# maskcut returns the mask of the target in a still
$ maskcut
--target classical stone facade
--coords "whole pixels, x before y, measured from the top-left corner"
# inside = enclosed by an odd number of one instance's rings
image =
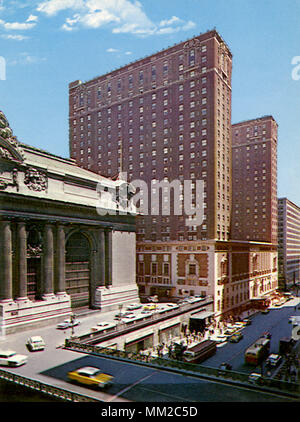
[[[0,116],[0,298],[0,333],[11,332],[28,324],[40,324],[69,315],[75,307],[89,307],[105,309],[117,308],[118,303],[138,301],[138,291],[135,281],[135,213],[128,200],[121,202],[116,193],[123,182],[109,180],[79,168],[73,160],[61,158],[41,150],[21,143],[14,137],[5,117],[1,111]]]

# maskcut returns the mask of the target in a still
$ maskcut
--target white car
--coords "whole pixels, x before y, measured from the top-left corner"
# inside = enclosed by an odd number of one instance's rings
[[[250,383],[257,384],[261,384],[263,383],[262,376],[261,374],[257,373],[251,373],[248,378],[248,380]]]
[[[281,357],[279,354],[270,354],[266,361],[266,364],[272,367],[276,367],[281,361],[282,358]]]
[[[116,323],[112,322],[100,322],[96,324],[98,325],[92,327],[91,330],[91,331],[95,332],[96,331],[105,331],[107,329],[116,327]]]
[[[125,309],[131,311],[133,310],[136,310],[142,308],[142,304],[131,304]]]
[[[70,328],[76,326],[80,324],[80,321],[76,320],[75,319],[72,323],[70,320],[66,320],[61,323],[60,322],[57,326],[57,329],[65,329]]]
[[[245,325],[245,323],[243,322],[237,322],[233,325],[238,328],[239,328],[239,329],[244,327]]]
[[[97,326],[103,328],[111,328],[116,326],[116,324],[112,322],[101,322],[97,323]]]
[[[154,312],[150,310],[144,309],[146,310],[142,310],[141,313],[142,314],[148,315],[152,315]]]
[[[29,337],[26,344],[28,346],[29,350],[33,351],[44,350],[45,346],[45,343],[42,337],[40,336],[31,336],[33,337]]]
[[[26,363],[28,359],[26,355],[17,354],[15,351],[11,350],[0,350],[0,365],[4,365],[13,367],[17,367],[22,365]]]
[[[120,320],[125,323],[126,323],[130,322],[134,320],[136,320],[137,317],[134,315],[129,315],[124,317]]]
[[[166,304],[165,305],[165,306],[171,309],[178,309],[179,307],[180,306],[174,303],[168,303]]]
[[[222,344],[228,341],[228,337],[225,335],[218,335],[210,338],[215,341],[219,344]]]

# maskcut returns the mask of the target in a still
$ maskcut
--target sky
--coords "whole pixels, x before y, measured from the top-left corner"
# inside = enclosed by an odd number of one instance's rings
[[[69,157],[68,128],[68,84],[76,80],[87,81],[211,29],[215,28],[226,42],[233,55],[232,98],[232,123],[272,114],[278,124],[278,196],[288,198],[300,207],[300,0],[88,0],[0,0],[0,108],[5,114],[15,135],[20,141],[64,157]]]

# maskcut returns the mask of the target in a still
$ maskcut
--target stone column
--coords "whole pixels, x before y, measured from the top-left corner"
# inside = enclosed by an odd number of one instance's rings
[[[112,284],[112,233],[111,229],[106,229],[105,232],[105,285],[107,286],[111,286]]]
[[[56,262],[56,293],[59,294],[65,294],[66,290],[65,275],[65,232],[64,228],[60,223],[57,227],[56,250],[57,257]]]
[[[97,269],[99,286],[105,286],[105,237],[104,230],[99,228],[98,233],[98,252],[97,256],[98,258]]]
[[[17,254],[18,276],[18,296],[17,300],[22,300],[27,299],[27,242],[26,227],[25,222],[18,222],[17,225],[17,244],[18,250]]]
[[[12,301],[12,242],[11,223],[8,221],[1,221],[0,224],[0,287],[0,302],[8,302]]]
[[[53,296],[53,278],[54,254],[53,233],[53,229],[51,224],[46,224],[44,228],[43,247],[43,273],[42,286],[41,293],[43,298],[47,298],[49,296]]]

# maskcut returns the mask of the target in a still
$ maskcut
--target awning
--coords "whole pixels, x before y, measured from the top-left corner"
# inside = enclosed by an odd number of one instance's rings
[[[210,311],[204,311],[197,313],[193,314],[192,313],[190,318],[197,319],[205,319],[209,317],[214,316],[214,312]]]

